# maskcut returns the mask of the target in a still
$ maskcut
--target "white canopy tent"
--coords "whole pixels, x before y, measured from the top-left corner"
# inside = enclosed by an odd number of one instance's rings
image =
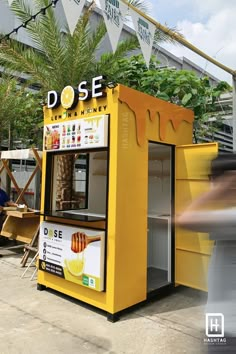
[[[1,151],[1,159],[0,174],[5,170],[13,184],[15,188],[18,195],[16,202],[17,203],[22,202],[27,205],[27,203],[24,197],[24,195],[37,172],[42,170],[42,152],[34,148],[29,148],[31,149],[13,150]],[[35,159],[36,163],[36,165],[24,187],[20,188],[12,172],[9,167],[9,160],[24,160],[29,159],[31,158]]]
[[[1,159],[8,159],[6,160],[13,159],[20,159],[36,158],[35,153],[36,151],[40,158],[42,158],[42,151],[40,151],[36,149],[30,148],[32,149],[24,149],[12,150],[2,151],[1,154]]]

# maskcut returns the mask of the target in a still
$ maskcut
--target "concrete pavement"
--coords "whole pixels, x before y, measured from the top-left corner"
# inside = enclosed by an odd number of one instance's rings
[[[86,354],[97,354],[103,353],[116,354],[174,354],[179,353],[198,354],[203,353],[207,349],[203,343],[204,321],[204,306],[206,302],[206,294],[186,288],[182,288],[165,298],[145,305],[121,317],[120,321],[113,323],[108,322],[104,316],[80,305],[78,302],[51,290],[40,292],[36,290],[36,280],[30,281],[33,269],[26,273],[26,277],[21,279],[23,270],[20,266],[20,254],[0,258],[0,354]]]

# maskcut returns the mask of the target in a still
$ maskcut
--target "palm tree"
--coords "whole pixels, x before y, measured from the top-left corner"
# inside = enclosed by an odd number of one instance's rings
[[[89,26],[89,18],[94,5],[94,0],[85,11],[78,21],[76,28],[72,36],[67,28],[66,33],[61,32],[61,27],[52,8],[48,9],[46,15],[42,15],[39,20],[29,22],[26,29],[30,39],[33,41],[34,48],[25,46],[25,45],[14,40],[3,41],[0,46],[0,65],[13,72],[28,73],[28,84],[38,84],[43,94],[50,89],[61,90],[69,83],[73,86],[84,79],[89,79],[95,74],[94,70],[96,62],[96,53],[106,32],[106,27],[102,20],[93,32]],[[16,0],[12,3],[11,8],[20,21],[24,24],[33,14],[32,7],[25,0]],[[122,57],[128,52],[137,48],[138,44],[136,37],[133,37],[121,43],[118,47],[116,53],[109,55],[109,64],[112,56],[113,62]],[[50,0],[34,0],[36,11],[50,4]]]
[[[16,72],[28,74],[28,84],[38,84],[43,94],[49,90],[54,89],[59,91],[69,84],[73,86],[85,79],[88,80],[92,77],[97,75],[100,68],[102,63],[103,68],[111,67],[116,61],[139,46],[137,38],[133,36],[119,44],[115,53],[106,53],[101,56],[99,61],[96,60],[96,53],[106,32],[105,22],[101,21],[93,32],[89,25],[90,14],[94,6],[94,0],[93,0],[79,20],[72,36],[67,28],[65,33],[61,31],[61,26],[51,6],[47,11],[45,15],[41,15],[39,19],[34,22],[30,21],[27,25],[26,30],[29,37],[33,41],[34,48],[30,47],[11,39],[0,43],[0,65],[15,73]],[[34,13],[28,1],[22,0],[14,0],[11,6],[11,8],[19,20],[24,24],[35,13],[35,9],[39,10],[49,5],[50,0],[34,0]],[[145,0],[128,0],[128,2],[146,13],[148,6]],[[158,29],[155,35],[159,42],[173,40]]]
[[[94,5],[94,1],[85,9],[84,13],[79,20],[72,36],[67,28],[65,33],[61,31],[61,26],[51,6],[44,15],[34,21],[27,22],[35,12],[49,5],[50,0],[34,0],[34,13],[28,1],[22,0],[14,0],[11,6],[11,8],[19,20],[23,23],[27,23],[26,31],[33,43],[34,48],[27,46],[12,39],[7,40],[0,43],[0,65],[9,71],[15,73],[23,73],[27,74],[28,85],[33,84],[38,85],[42,94],[45,95],[47,91],[52,89],[60,91],[68,84],[74,86],[85,79],[89,81],[93,77],[100,73],[99,71],[102,66],[104,71],[109,68],[117,61],[139,46],[137,38],[133,36],[119,44],[115,53],[106,53],[101,56],[100,60],[96,61],[96,53],[106,32],[106,27],[102,20],[93,32],[89,25],[90,16]],[[73,155],[65,155],[58,161],[59,169],[59,176],[65,169],[71,176],[71,170],[75,156]],[[128,0],[131,4],[137,7],[142,11],[146,11],[145,0]],[[73,192],[70,185],[70,180],[68,184],[63,186],[66,190],[66,194],[72,196]],[[58,191],[62,190],[62,181],[58,179]],[[159,40],[166,40],[168,37],[159,35]],[[56,197],[60,204],[61,198],[60,192]]]
[[[27,90],[23,87],[19,88],[19,84],[16,79],[6,74],[2,74],[0,82],[0,100],[1,104],[0,109],[0,147],[6,140],[9,149],[13,149],[13,140],[21,138],[21,142],[25,145],[25,143],[35,143],[35,134],[38,135],[38,131],[34,131],[37,127],[41,118],[40,100],[39,96]],[[24,124],[27,123],[29,124],[33,122],[34,120],[34,129],[28,130],[26,133]]]

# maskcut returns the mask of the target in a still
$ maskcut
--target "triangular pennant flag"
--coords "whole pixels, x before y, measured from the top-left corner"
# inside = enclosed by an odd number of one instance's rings
[[[131,15],[135,30],[137,34],[141,49],[147,66],[148,68],[149,66],[152,50],[153,45],[156,26],[147,20],[132,9],[129,9]]]
[[[100,2],[104,19],[106,25],[107,31],[109,37],[113,52],[115,52],[116,51],[120,36],[123,26],[125,17],[127,12],[128,6],[121,1],[119,0],[100,0]]]
[[[81,15],[86,0],[62,0],[62,4],[64,9],[65,14],[69,29],[71,34],[73,34],[77,24],[78,20]]]

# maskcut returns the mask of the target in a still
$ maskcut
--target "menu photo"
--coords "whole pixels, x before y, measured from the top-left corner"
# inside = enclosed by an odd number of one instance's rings
[[[101,116],[92,117],[70,121],[62,122],[55,124],[46,125],[44,128],[44,150],[64,150],[80,148],[86,148],[103,147],[107,146],[108,136],[108,116],[107,115]]]

